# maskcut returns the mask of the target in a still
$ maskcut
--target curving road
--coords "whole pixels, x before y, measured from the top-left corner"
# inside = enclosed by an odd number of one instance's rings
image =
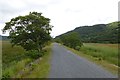
[[[56,43],[54,43],[53,46],[52,50],[53,52],[51,60],[51,65],[50,63],[51,67],[50,72],[48,77],[51,78],[115,78],[118,76],[115,76],[107,71],[103,69],[99,66],[87,60],[86,59],[79,56],[78,56],[65,48]]]

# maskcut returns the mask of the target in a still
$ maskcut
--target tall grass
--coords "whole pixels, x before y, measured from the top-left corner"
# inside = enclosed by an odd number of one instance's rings
[[[41,61],[36,65],[35,66],[34,70],[31,72],[31,74],[26,75],[25,78],[47,78],[48,74],[50,70],[50,66],[49,62],[51,54],[51,46],[48,46],[45,48],[46,52]]]
[[[85,54],[92,56],[99,59],[100,60],[105,60],[113,64],[118,65],[118,47],[114,47],[118,45],[117,44],[115,45],[114,43],[112,47],[112,44],[98,44],[90,43],[92,44],[88,43],[85,43],[83,47],[81,47],[81,51]]]
[[[3,69],[10,66],[10,64],[12,64],[18,61],[23,58],[23,56],[25,52],[25,51],[22,47],[18,46],[12,47],[11,43],[8,41],[2,41],[2,63],[4,67],[3,68]]]
[[[11,43],[8,41],[2,41],[2,75],[4,78],[8,77],[12,77],[16,75],[21,69],[23,69],[26,65],[27,64],[33,60],[25,57],[25,52],[26,52],[22,47],[18,46],[12,47]]]
[[[44,48],[44,50],[45,51],[41,52],[46,54],[44,55],[42,60],[35,64],[35,66],[28,66],[26,70],[26,67],[27,65],[34,62],[36,60],[40,58],[36,57],[38,58],[32,58],[36,56],[35,53],[37,52],[33,52],[29,53],[29,51],[25,51],[22,47],[18,46],[12,47],[11,43],[8,41],[4,41],[0,44],[2,44],[2,62],[3,66],[2,64],[3,69],[2,72],[3,72],[2,77],[5,78],[18,78],[25,77],[29,78],[33,77],[37,78],[42,77],[43,79],[46,75],[47,77],[47,74],[49,70],[49,66],[48,61],[50,60],[48,60],[50,53],[49,55],[51,48],[50,50],[50,45],[48,48]],[[25,75],[23,75],[20,73],[22,70]],[[31,67],[32,69],[34,71],[31,71]],[[28,75],[27,73],[32,73]]]
[[[23,60],[22,60],[14,64],[3,70],[3,78],[10,78],[8,77],[12,78],[13,77],[14,78],[18,72],[20,72],[23,68],[24,70],[24,68],[26,65],[27,64],[32,61],[29,59],[25,59]]]

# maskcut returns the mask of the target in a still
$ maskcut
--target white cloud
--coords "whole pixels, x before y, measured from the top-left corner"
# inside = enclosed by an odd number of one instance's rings
[[[118,19],[118,0],[114,1],[116,0],[0,0],[0,18],[1,16],[0,23],[1,28],[3,28],[5,22],[10,20],[12,18],[20,15],[24,15],[30,13],[28,12],[33,11],[42,12],[44,16],[49,18],[51,19],[51,23],[54,27],[51,35],[54,36],[56,36],[66,32],[75,28],[76,27],[87,25],[92,25],[96,24],[107,23],[115,21],[119,20]],[[1,31],[0,34],[2,34]]]

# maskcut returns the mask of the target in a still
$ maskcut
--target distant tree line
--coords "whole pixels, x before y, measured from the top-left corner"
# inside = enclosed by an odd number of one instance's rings
[[[64,34],[60,37],[56,37],[54,40],[59,43],[63,43],[62,44],[71,48],[73,48],[77,50],[81,49],[80,48],[83,44],[80,38],[78,33],[74,32],[68,34]]]

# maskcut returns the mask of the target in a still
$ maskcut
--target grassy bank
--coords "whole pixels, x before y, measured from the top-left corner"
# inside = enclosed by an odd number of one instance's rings
[[[26,52],[23,48],[18,46],[12,47],[11,43],[8,41],[2,41],[2,65],[4,66],[3,69],[10,66],[13,62],[13,64],[16,62],[21,60],[19,59],[23,59],[24,53]]]
[[[32,60],[27,58],[27,60],[24,56],[24,54],[26,51],[22,48],[18,46],[12,47],[11,43],[8,41],[2,41],[2,76],[5,77],[11,77],[16,75],[19,71],[25,67],[25,65],[32,61]]]
[[[31,64],[33,65],[32,68],[33,68],[31,72],[31,69],[28,70],[28,68],[25,73],[27,73],[23,75],[23,78],[47,78],[50,68],[49,61],[51,54],[51,46],[46,46],[48,47],[45,47],[46,52],[44,56],[39,60],[37,64]]]
[[[43,79],[43,77],[47,76],[48,70],[49,72],[49,65],[48,60],[50,56],[51,46],[44,47],[46,48],[43,50],[45,50],[44,54],[46,54],[35,64],[31,64],[33,65],[29,67],[28,65],[28,69],[26,69],[26,65],[27,65],[37,60],[38,59],[33,59],[28,56],[26,56],[26,53],[29,53],[22,48],[23,47],[18,46],[12,47],[10,42],[8,41],[4,41],[0,44],[2,44],[2,69],[3,67],[2,74],[3,72],[2,76],[5,77],[9,78],[10,76],[10,78],[13,77],[22,78],[20,77],[25,77],[29,78],[33,77],[37,78],[42,77]],[[20,73],[23,69],[24,76]],[[27,74],[30,73],[32,74]]]
[[[89,43],[85,43],[84,46],[81,47],[80,51],[77,51],[73,49],[67,47],[67,49],[68,49],[80,56],[84,57],[89,60],[96,63],[97,64],[107,69],[113,73],[116,74],[118,74],[118,47],[117,46],[119,45],[115,44],[101,44]]]

